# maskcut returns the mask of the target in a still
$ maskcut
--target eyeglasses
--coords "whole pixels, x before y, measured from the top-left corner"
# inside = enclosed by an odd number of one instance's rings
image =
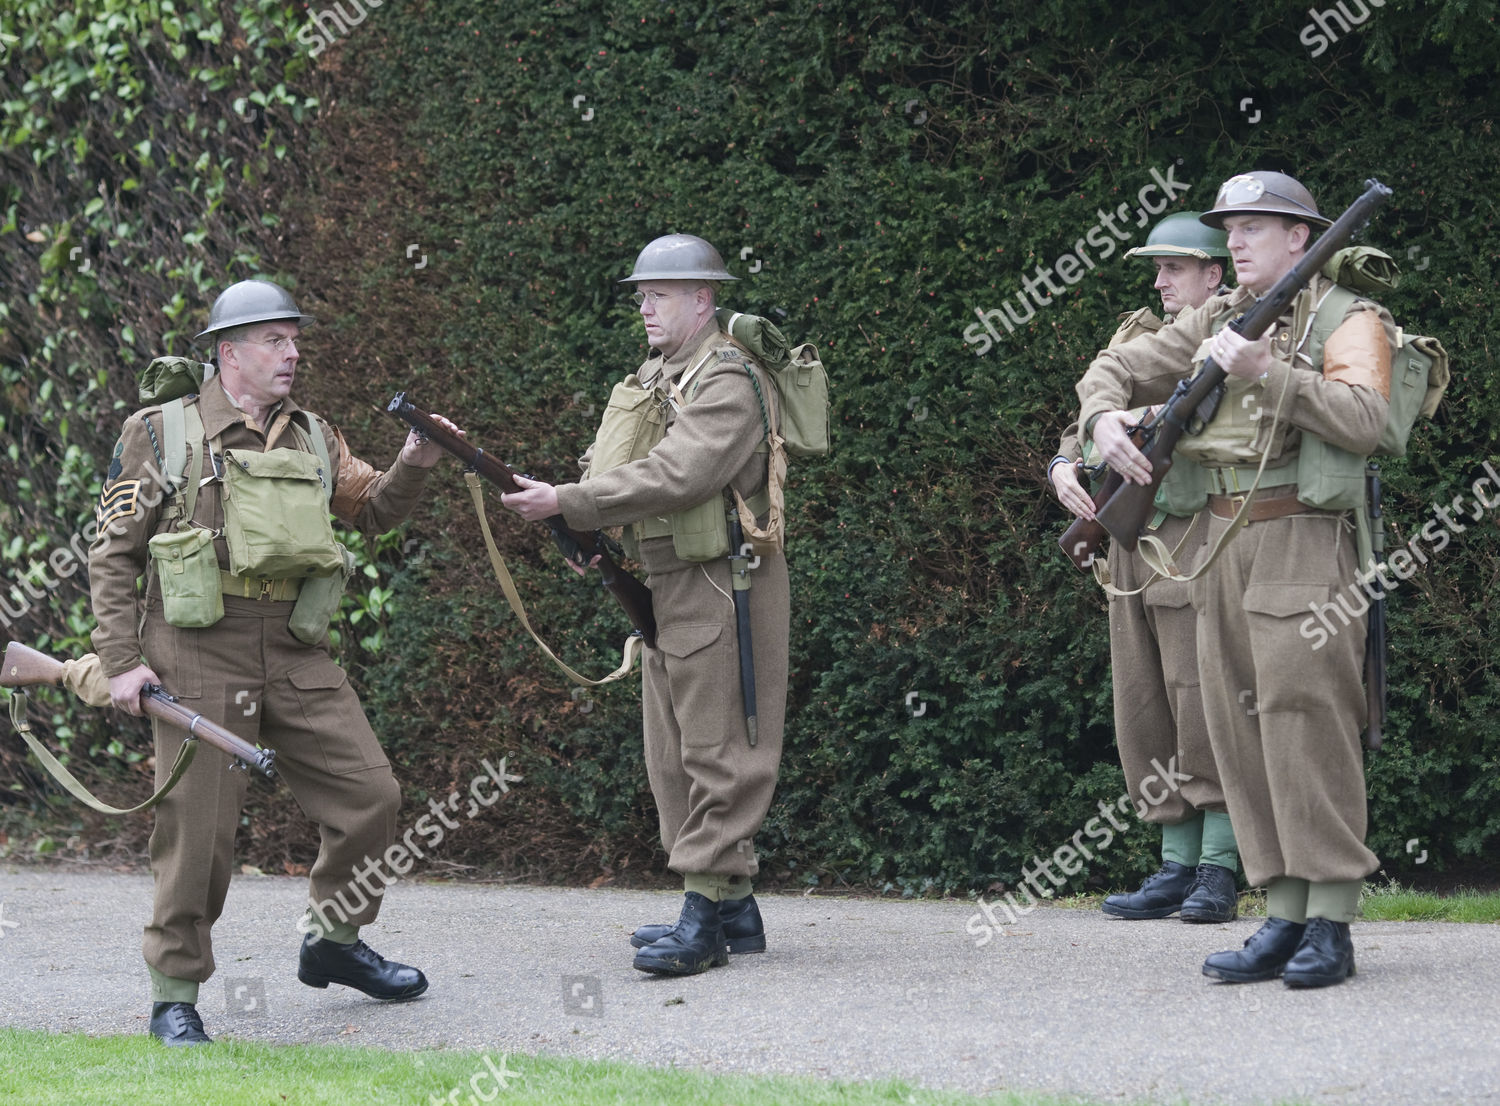
[[[235,341],[240,344],[256,344],[268,346],[275,350],[278,354],[284,354],[290,347],[295,348],[296,338],[292,336],[279,336],[262,340],[240,339]]]
[[[647,292],[636,291],[631,298],[637,306],[649,301],[654,308],[661,299],[669,298],[685,293],[662,293],[654,290]]]

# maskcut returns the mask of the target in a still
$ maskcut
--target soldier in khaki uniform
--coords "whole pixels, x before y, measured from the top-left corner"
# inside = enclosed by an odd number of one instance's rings
[[[787,677],[790,606],[787,566],[779,550],[758,550],[759,562],[749,573],[752,646],[759,722],[754,745],[747,733],[725,517],[736,491],[765,524],[768,432],[780,429],[775,388],[764,369],[720,329],[715,320],[716,285],[732,279],[714,247],[693,235],[668,235],[645,246],[630,276],[651,351],[641,368],[616,387],[594,445],[585,456],[583,482],[555,487],[522,479],[526,491],[503,496],[504,504],[533,521],[560,514],[578,530],[621,525],[647,571],[658,628],[656,648],[644,651],[643,726],[648,772],[670,868],[684,877],[685,898],[678,923],[637,928],[634,967],[649,972],[690,975],[727,962],[727,952],[764,951],[766,936],[750,883],[759,868],[752,841],[771,803],[781,753]]]
[[[1111,466],[1136,483],[1147,482],[1149,461],[1125,439],[1126,402],[1160,402],[1196,360],[1210,354],[1230,375],[1219,411],[1201,435],[1184,437],[1178,450],[1207,469],[1211,485],[1209,541],[1215,542],[1230,526],[1263,458],[1267,467],[1248,509],[1248,523],[1194,587],[1193,600],[1200,613],[1200,668],[1210,736],[1248,879],[1267,888],[1269,921],[1238,950],[1213,954],[1204,964],[1205,975],[1236,983],[1282,977],[1289,987],[1339,984],[1355,971],[1350,930],[1363,878],[1378,864],[1366,844],[1366,797],[1359,736],[1365,710],[1362,688],[1364,618],[1316,645],[1298,629],[1309,604],[1328,603],[1358,572],[1353,511],[1361,495],[1364,458],[1377,445],[1387,418],[1394,327],[1388,311],[1367,299],[1353,301],[1321,349],[1308,345],[1312,315],[1330,284],[1318,275],[1267,335],[1251,343],[1223,325],[1271,288],[1303,255],[1313,229],[1330,226],[1303,185],[1285,174],[1257,171],[1227,180],[1203,222],[1225,228],[1240,287],[1154,336],[1101,355],[1094,365],[1109,382],[1086,400],[1081,415]]]
[[[1162,865],[1137,891],[1107,896],[1102,907],[1106,914],[1128,919],[1165,918],[1176,912],[1185,923],[1225,922],[1237,916],[1235,873],[1239,857],[1210,745],[1199,687],[1196,611],[1191,607],[1188,584],[1157,578],[1139,594],[1110,594],[1109,617],[1116,739],[1127,788],[1144,820],[1162,826]],[[1109,349],[1160,329],[1183,311],[1200,306],[1222,289],[1228,253],[1223,232],[1203,226],[1196,211],[1169,215],[1153,227],[1144,245],[1125,254],[1154,260],[1165,322],[1144,308],[1123,317]],[[1159,498],[1151,532],[1170,549],[1178,550],[1177,563],[1189,572],[1202,548],[1206,529],[1195,467],[1186,461],[1175,465]],[[1077,421],[1067,431],[1049,468],[1049,479],[1061,502],[1079,518],[1093,518],[1093,502],[1077,477],[1082,455]],[[1154,576],[1137,552],[1127,553],[1112,542],[1107,561],[1111,581],[1120,592],[1134,592]],[[1087,398],[1098,385],[1087,373],[1077,386],[1080,398]],[[1170,788],[1160,782],[1168,771],[1177,773]]]
[[[213,306],[209,327],[198,337],[213,336],[218,369],[182,407],[202,423],[191,457],[200,463],[182,484],[199,483],[189,519],[184,491],[164,495],[169,435],[161,405],[138,411],[126,420],[106,478],[100,508],[100,533],[89,554],[96,646],[115,706],[137,716],[142,686],[154,682],[248,740],[276,750],[278,771],[303,810],[320,824],[322,844],[310,875],[310,899],[317,921],[301,950],[298,978],[317,988],[335,981],[381,999],[414,998],[428,987],[421,971],[382,959],[357,938],[359,927],[375,920],[381,899],[355,895],[354,869],[382,855],[394,839],[400,791],[343,669],[329,655],[325,620],[315,644],[299,639],[289,627],[308,578],[253,579],[231,575],[221,491],[226,451],[257,454],[279,447],[314,452],[309,430],[322,435],[332,479],[331,499],[314,505],[371,532],[395,527],[413,508],[440,450],[411,434],[390,470],[380,473],[350,453],[338,429],[300,409],[290,397],[299,357],[295,338],[309,321],[283,289],[266,281],[245,281],[226,289]],[[220,753],[205,747],[157,809],[150,847],[156,902],[143,939],[153,998],[151,1032],[170,1045],[208,1042],[196,1007],[199,985],[215,971],[210,930],[222,912],[247,778]],[[222,592],[222,616],[210,625],[187,628],[167,622],[159,568],[152,566],[144,596],[138,595],[136,579],[147,572],[150,538],[196,530],[214,538],[204,564]],[[158,785],[163,782],[184,738],[181,730],[153,723]],[[329,904],[354,903],[331,918]]]

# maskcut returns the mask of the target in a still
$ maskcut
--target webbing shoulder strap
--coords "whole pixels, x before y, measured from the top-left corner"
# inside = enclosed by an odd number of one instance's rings
[[[194,513],[199,485],[198,475],[201,470],[201,458],[199,450],[204,438],[204,426],[197,405],[188,405],[183,397],[166,402],[162,407],[163,427],[165,442],[165,470],[163,475],[174,482],[168,492],[173,495],[182,493],[184,506],[183,522],[190,522]]]
[[[1310,332],[1309,357],[1316,368],[1327,340],[1343,322],[1351,306],[1361,298],[1354,292],[1341,284],[1334,284],[1313,309],[1314,315]]]
[[[326,441],[312,413],[302,409],[291,416],[291,424],[297,433],[305,439],[317,457],[322,470],[328,476],[323,482],[326,500],[330,503],[333,493],[334,474]],[[297,419],[300,414],[302,420]]]

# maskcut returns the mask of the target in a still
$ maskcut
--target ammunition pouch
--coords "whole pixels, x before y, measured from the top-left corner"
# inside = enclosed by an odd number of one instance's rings
[[[157,534],[148,540],[148,552],[156,570],[162,598],[164,619],[169,625],[180,628],[205,628],[215,625],[224,615],[219,568],[214,545],[214,532],[202,528],[189,526],[181,530]]]
[[[340,543],[335,543],[341,558],[341,568],[332,574],[303,580],[289,620],[289,631],[299,640],[310,645],[318,645],[327,633],[332,619],[338,610],[348,582],[354,573],[356,560],[354,554]]]
[[[669,399],[660,388],[646,389],[635,372],[614,386],[592,448],[587,479],[646,457],[666,436]],[[621,543],[630,559],[640,560],[640,541],[671,536],[676,557],[687,562],[705,562],[724,557],[730,552],[728,513],[732,509],[720,495],[670,515],[649,518],[623,528]],[[752,533],[754,517],[772,514],[773,497],[769,485],[750,497],[745,506],[753,515],[747,534]],[[781,551],[779,526],[765,532],[756,531],[749,539],[761,556]],[[706,358],[681,378],[684,384],[692,383],[686,398],[676,392],[680,402],[688,402],[698,386],[692,379],[710,358]],[[756,452],[770,456],[771,446],[763,440]],[[781,475],[785,473],[785,457],[780,458]]]

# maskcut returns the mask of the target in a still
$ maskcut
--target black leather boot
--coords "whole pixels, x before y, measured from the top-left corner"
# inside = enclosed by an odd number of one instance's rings
[[[1221,952],[1210,955],[1203,964],[1203,973],[1207,976],[1235,983],[1255,982],[1273,979],[1280,975],[1301,941],[1307,926],[1284,919],[1272,917],[1246,941],[1242,950]]]
[[[394,1001],[413,999],[425,992],[429,984],[423,973],[413,967],[385,960],[361,940],[349,946],[308,935],[304,939],[300,954],[298,979],[311,987],[326,988],[330,982],[348,986],[376,999]]]
[[[750,895],[742,899],[720,901],[717,905],[719,917],[725,932],[728,950],[732,954],[765,952],[766,946],[763,922],[754,897]],[[676,928],[674,924],[654,924],[638,927],[631,936],[630,943],[634,948],[642,948],[664,938]]]
[[[1102,910],[1107,914],[1131,920],[1165,918],[1178,911],[1195,877],[1195,868],[1170,861],[1163,861],[1161,868],[1146,879],[1136,892],[1110,895],[1103,901]]]
[[[716,903],[697,892],[685,892],[685,900],[680,918],[667,934],[653,943],[641,948],[634,958],[633,967],[643,971],[674,975],[697,974],[715,966],[722,966],[728,963],[727,941]]]
[[[1237,917],[1237,896],[1234,872],[1226,867],[1209,863],[1200,863],[1197,867],[1194,881],[1181,905],[1180,916],[1182,921],[1192,923],[1218,923],[1232,921]]]
[[[200,1017],[194,1005],[184,1002],[153,1002],[149,1027],[150,1032],[168,1046],[181,1046],[211,1043],[211,1038],[206,1034]]]
[[[1340,983],[1355,974],[1354,956],[1349,924],[1318,917],[1309,918],[1301,942],[1284,968],[1283,981],[1287,987],[1298,988],[1324,987]]]

